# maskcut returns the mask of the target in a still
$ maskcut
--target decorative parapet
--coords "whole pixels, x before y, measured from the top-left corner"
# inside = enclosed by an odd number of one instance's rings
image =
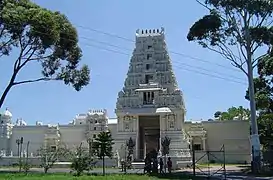
[[[99,109],[97,110],[89,110],[88,113],[89,116],[98,115],[108,116],[107,115],[107,110],[105,109]]]
[[[137,37],[146,36],[162,35],[166,32],[165,31],[163,27],[160,28],[162,29],[143,29],[139,30],[141,29],[136,30],[136,35]]]
[[[60,140],[61,136],[59,128],[59,125],[51,125],[49,124],[44,137],[45,144],[50,144],[57,145]]]
[[[204,128],[203,124],[200,122],[196,122],[198,123],[192,123],[190,127],[190,128],[187,133],[188,133],[190,137],[197,136],[205,137],[207,133],[207,132]]]

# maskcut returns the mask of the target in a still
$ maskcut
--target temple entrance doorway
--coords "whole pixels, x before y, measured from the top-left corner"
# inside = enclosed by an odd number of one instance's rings
[[[158,152],[160,148],[160,116],[139,116],[139,137],[138,141],[139,147],[138,152],[139,150],[139,159],[144,159],[147,153]]]

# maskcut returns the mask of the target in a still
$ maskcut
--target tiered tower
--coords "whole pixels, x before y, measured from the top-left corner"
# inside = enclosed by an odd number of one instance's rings
[[[11,144],[10,140],[11,138],[13,125],[12,122],[12,114],[7,108],[4,113],[0,114],[0,148],[1,154],[0,156],[7,155],[9,154],[11,149],[10,150]]]
[[[118,119],[116,143],[116,147],[120,153],[121,158],[123,153],[121,149],[130,137],[135,140],[136,145],[133,159],[143,159],[145,155],[154,150],[160,152],[161,148],[161,140],[166,136],[171,138],[170,153],[168,154],[176,159],[174,160],[183,161],[181,157],[190,157],[189,148],[189,142],[183,130],[184,118],[186,111],[182,93],[178,88],[177,82],[173,70],[165,39],[164,27],[160,29],[138,30],[136,32],[135,47],[130,62],[129,68],[123,89],[118,93],[118,97],[116,105],[116,114]]]

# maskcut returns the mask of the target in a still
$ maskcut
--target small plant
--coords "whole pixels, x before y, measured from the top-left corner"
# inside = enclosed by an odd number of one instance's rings
[[[28,173],[31,167],[31,166],[28,162],[24,162],[22,165],[22,168],[26,174]]]
[[[80,176],[84,171],[89,171],[93,168],[92,167],[93,158],[90,157],[90,152],[85,151],[82,147],[82,142],[79,147],[77,147],[76,151],[72,159],[71,169],[75,171],[76,171],[76,176]]]
[[[64,157],[69,154],[69,150],[64,146],[60,146],[56,148],[57,149],[50,147],[41,147],[38,151],[38,153],[41,157],[41,167],[45,168],[44,169],[44,173],[47,173],[49,169],[53,167],[54,163],[61,157]]]

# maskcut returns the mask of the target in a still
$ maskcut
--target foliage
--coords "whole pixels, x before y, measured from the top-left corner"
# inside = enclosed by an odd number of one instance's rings
[[[253,127],[251,135],[258,135],[258,130],[256,124],[256,108],[253,75],[253,70],[257,65],[260,60],[267,56],[271,56],[272,52],[273,34],[272,22],[273,8],[273,0],[202,0],[197,0],[200,4],[209,10],[209,14],[194,23],[191,27],[187,36],[188,41],[196,41],[205,48],[218,53],[224,57],[224,59],[229,60],[233,66],[240,69],[247,77],[248,83],[252,127]],[[260,149],[260,143],[256,143],[252,145],[253,149],[253,153],[252,157],[255,165],[259,168],[260,160],[260,153],[258,153]],[[259,136],[252,136],[253,142],[259,142]],[[259,169],[254,166],[253,171],[257,171]]]
[[[42,81],[61,80],[67,85],[71,85],[78,91],[89,83],[89,68],[85,65],[78,69],[82,54],[81,50],[78,44],[78,40],[77,31],[65,16],[59,12],[54,12],[41,7],[28,0],[2,0],[0,6],[0,56],[1,60],[14,60],[13,65],[12,74],[6,88],[5,88],[0,100],[0,109],[6,97],[11,88],[17,85]],[[18,76],[21,71],[26,71],[30,64],[36,64],[41,70],[41,76],[37,75],[34,79],[18,80]],[[8,55],[10,57],[3,58]]]
[[[92,168],[91,164],[93,160],[90,156],[90,155],[89,151],[84,150],[82,147],[82,142],[79,147],[77,147],[76,151],[73,157],[71,166],[72,170],[74,170],[76,171],[76,175],[79,176],[85,171],[88,171]]]
[[[234,66],[242,70],[248,76],[248,72],[244,68],[250,58],[254,67],[260,58],[267,54],[267,50],[261,56],[257,57],[256,52],[259,48],[260,53],[262,49],[261,46],[264,46],[271,50],[271,46],[273,38],[273,28],[271,28],[271,23],[270,19],[273,12],[273,5],[271,0],[266,1],[254,0],[205,0],[202,2],[198,0],[196,1],[209,10],[209,14],[203,17],[192,25],[187,36],[188,41],[196,41],[202,46],[220,54],[226,59],[231,61]]]
[[[31,166],[28,162],[24,162],[22,167],[25,173],[28,173],[31,167]]]
[[[111,133],[110,131],[103,131],[99,133],[97,137],[93,143],[93,146],[94,154],[100,158],[103,162],[103,175],[105,175],[105,158],[106,156],[110,158],[112,158],[113,154],[113,147],[112,147],[114,143],[112,138]]]
[[[59,158],[66,157],[69,155],[69,151],[65,146],[61,145],[55,149],[51,148],[53,147],[44,146],[46,147],[41,147],[38,151],[38,155],[41,156],[41,167],[45,168],[44,169],[44,173],[47,173],[49,169],[53,167],[54,163],[58,161]]]
[[[232,107],[230,108],[225,112],[218,111],[214,113],[214,117],[220,120],[233,120],[237,118],[239,119],[237,120],[249,120],[250,116],[250,112],[249,109],[246,109],[241,106],[237,107]]]
[[[164,156],[168,154],[169,154],[169,148],[171,141],[171,139],[169,137],[165,136],[161,141],[162,149],[162,153]]]

